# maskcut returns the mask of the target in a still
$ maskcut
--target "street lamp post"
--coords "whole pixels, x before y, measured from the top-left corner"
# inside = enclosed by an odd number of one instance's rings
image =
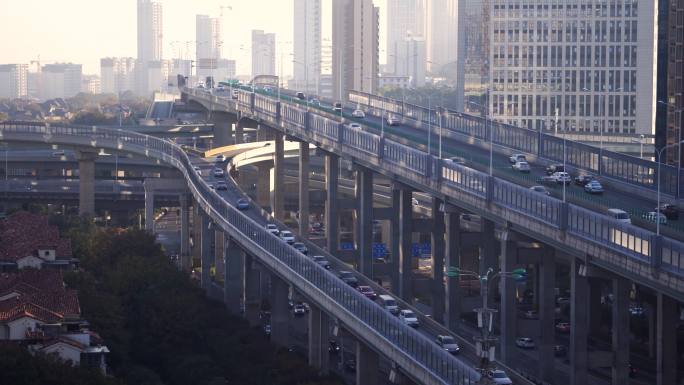
[[[439,126],[439,157],[441,160],[442,156],[442,120],[444,112],[444,107],[438,107],[438,112]]]
[[[661,207],[660,203],[661,191],[661,175],[660,168],[662,161],[661,157],[664,150],[669,147],[680,146],[684,141],[684,140],[677,143],[673,143],[669,145],[664,146],[658,150],[656,147],[657,163],[657,206],[655,218],[656,224],[656,234],[660,236],[660,217]],[[677,185],[679,184],[679,180],[677,180]]]
[[[446,272],[446,277],[473,277],[479,282],[482,302],[482,308],[475,309],[478,315],[478,326],[480,330],[480,336],[474,337],[477,344],[476,350],[481,359],[480,364],[480,369],[483,374],[488,368],[495,351],[495,346],[498,339],[493,333],[492,329],[493,323],[493,315],[497,310],[488,307],[489,285],[497,278],[511,278],[518,282],[524,282],[527,278],[527,271],[523,268],[516,269],[510,272],[495,272],[491,267],[482,275],[475,272],[461,269],[457,267],[449,266]]]

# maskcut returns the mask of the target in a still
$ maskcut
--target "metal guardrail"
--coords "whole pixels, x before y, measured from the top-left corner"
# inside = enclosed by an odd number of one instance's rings
[[[141,154],[158,159],[175,167],[183,173],[191,192],[204,211],[208,213],[220,228],[235,238],[238,243],[298,289],[306,293],[316,305],[328,311],[343,322],[356,336],[363,335],[367,343],[379,349],[411,375],[425,384],[472,384],[480,379],[480,374],[449,354],[422,335],[405,324],[332,274],[267,231],[260,225],[228,203],[207,185],[196,173],[188,156],[180,147],[169,141],[121,130],[92,127],[55,126],[38,124],[0,124],[0,141],[30,141],[122,150]]]
[[[262,104],[267,97],[243,90],[238,90],[242,113],[251,113],[252,118],[259,120],[263,109],[268,111],[267,118],[272,119],[271,111],[290,111],[285,115],[276,113],[275,127],[279,127],[289,134],[324,146],[338,153],[364,161],[384,175],[395,175],[405,179],[415,186],[423,186],[425,191],[437,191],[489,213],[501,213],[507,221],[515,220],[523,227],[549,238],[561,239],[565,243],[564,234],[574,235],[571,245],[582,253],[604,259],[603,264],[620,268],[647,284],[662,288],[678,297],[684,295],[684,243],[662,237],[636,226],[619,222],[605,216],[539,193],[475,170],[437,158],[419,150],[365,131],[351,128],[336,120],[316,114],[316,110],[307,109],[291,98],[284,96],[281,101],[270,97],[272,105],[267,108],[250,108],[250,99],[259,96]],[[215,103],[217,98],[192,88],[183,90],[199,99],[210,99]],[[291,119],[295,110],[307,115],[302,126],[301,119]],[[365,143],[377,143],[377,150],[373,153],[365,147]],[[414,115],[425,114],[424,109],[419,109]],[[656,268],[659,274],[652,274],[651,268]]]
[[[442,128],[488,143],[493,139],[495,145],[537,157],[552,162],[563,163],[563,147],[565,147],[566,164],[579,170],[598,175],[623,183],[655,191],[657,187],[657,163],[652,161],[611,151],[537,131],[493,121],[480,117],[459,112],[448,111],[442,118]],[[397,115],[416,124],[430,123],[434,126],[439,125],[439,116],[436,109],[429,110],[425,107],[411,104],[389,98],[351,90],[349,97],[351,102],[373,109],[381,115],[383,111]],[[684,182],[684,176],[678,167],[661,164],[661,193],[678,200],[683,192],[680,187]]]

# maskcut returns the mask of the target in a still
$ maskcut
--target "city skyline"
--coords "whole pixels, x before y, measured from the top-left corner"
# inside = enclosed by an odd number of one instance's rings
[[[40,58],[41,64],[67,62],[82,64],[84,74],[100,74],[100,58],[111,57],[137,57],[137,2],[133,0],[118,2],[102,1],[68,0],[58,3],[31,0],[15,4],[3,14],[0,32],[5,36],[17,36],[16,31],[22,31],[19,38],[2,40],[0,48],[3,52],[3,63],[18,63],[29,64],[30,71],[35,71],[36,65],[29,63]],[[195,40],[195,15],[204,14],[220,19],[223,5],[223,57],[236,60],[238,74],[249,74],[251,67],[251,29],[262,29],[277,34],[277,61],[281,47],[286,50],[284,57],[292,53],[293,18],[293,0],[281,1],[255,0],[248,3],[222,0],[205,0],[191,5],[175,0],[163,0],[163,59],[195,56],[195,46],[186,42]],[[331,39],[331,1],[322,1],[322,39]],[[380,30],[384,32],[386,0],[374,0],[374,4],[380,8]],[[293,65],[289,59],[283,63],[283,71],[287,77],[291,75]],[[384,47],[385,35],[380,33],[380,47]],[[78,15],[103,15],[84,19]],[[31,25],[31,30],[24,31],[26,25]],[[271,12],[259,12],[266,8]],[[257,13],[260,17],[251,17]],[[385,55],[380,55],[383,62]],[[74,51],[74,47],[82,48]],[[71,11],[79,9],[78,13]]]

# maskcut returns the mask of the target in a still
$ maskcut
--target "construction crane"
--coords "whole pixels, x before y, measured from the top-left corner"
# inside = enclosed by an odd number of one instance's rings
[[[220,16],[223,17],[224,15],[223,13],[224,9],[227,9],[231,11],[233,10],[232,6],[220,6]]]

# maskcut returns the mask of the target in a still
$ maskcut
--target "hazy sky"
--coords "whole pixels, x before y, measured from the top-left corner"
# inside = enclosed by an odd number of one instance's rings
[[[49,63],[57,61],[80,63],[84,65],[84,74],[99,74],[99,58],[111,56],[126,56],[133,57],[137,55],[136,23],[137,0],[0,0],[0,59],[0,63],[27,63],[40,55],[42,62]],[[250,63],[251,29],[260,29],[276,33],[276,38],[282,48],[285,56],[291,52],[293,13],[293,0],[162,0],[164,7],[164,58],[178,57],[179,53],[185,54],[187,41],[195,40],[195,14],[220,15],[220,6],[232,6],[232,11],[224,8],[223,25],[224,42],[223,56],[237,60],[239,74],[250,73]],[[323,0],[323,38],[330,36],[330,18],[331,0]],[[384,21],[385,0],[374,0],[375,4],[381,7],[381,41],[384,41],[385,30]],[[291,60],[285,57],[283,66],[285,74],[291,73]],[[190,45],[190,54],[194,57],[194,45]],[[381,53],[381,63],[385,59]]]

